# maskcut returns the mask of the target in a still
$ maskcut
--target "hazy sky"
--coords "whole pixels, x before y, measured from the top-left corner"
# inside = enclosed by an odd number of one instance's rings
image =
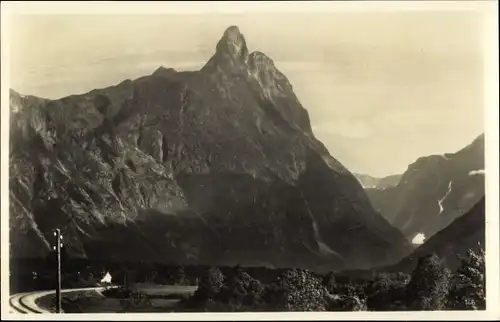
[[[352,171],[378,176],[402,172],[418,157],[436,153],[453,152],[465,146],[483,131],[483,63],[481,17],[478,12],[451,12],[348,13],[268,14],[251,13],[244,15],[171,15],[127,16],[120,15],[78,16],[58,15],[20,16],[13,20],[11,40],[11,87],[19,92],[49,98],[56,98],[114,84],[128,78],[132,79],[149,74],[161,65],[178,69],[198,69],[210,58],[223,31],[230,25],[238,25],[246,38],[250,51],[259,50],[271,57],[278,68],[289,78],[300,101],[309,112],[314,133],[327,147],[332,155]]]

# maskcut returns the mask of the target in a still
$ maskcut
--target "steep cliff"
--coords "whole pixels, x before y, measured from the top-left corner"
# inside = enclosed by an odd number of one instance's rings
[[[366,267],[395,261],[408,253],[410,247],[400,232],[387,223],[372,207],[363,189],[352,174],[328,153],[325,147],[313,136],[308,114],[295,96],[292,86],[270,58],[259,52],[249,53],[245,40],[238,27],[232,26],[226,30],[216,47],[216,52],[200,71],[181,72],[161,67],[152,74],[135,80],[127,80],[115,86],[54,100],[47,100],[11,93],[10,215],[11,229],[11,256],[43,256],[51,247],[52,229],[58,227],[63,231],[68,252],[74,256],[113,259],[173,261],[191,263],[291,266],[318,268]]]

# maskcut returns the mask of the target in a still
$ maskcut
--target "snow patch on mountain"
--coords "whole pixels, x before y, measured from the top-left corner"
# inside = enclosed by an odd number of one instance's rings
[[[425,239],[426,239],[425,234],[421,233],[417,233],[412,240],[412,244],[416,245],[420,245],[424,243]]]
[[[473,170],[469,172],[469,176],[480,175],[485,175],[485,169],[480,169],[478,170]]]
[[[444,209],[442,205],[442,202],[447,198],[451,191],[452,187],[452,181],[450,181],[448,186],[448,190],[444,196],[439,200],[438,201],[439,208],[440,210],[438,214],[439,216],[443,211]]]

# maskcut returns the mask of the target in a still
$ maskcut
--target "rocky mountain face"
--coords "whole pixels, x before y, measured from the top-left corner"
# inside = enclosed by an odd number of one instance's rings
[[[402,231],[409,240],[413,239],[417,234],[422,233],[428,239],[437,232],[446,227],[457,218],[463,215],[485,196],[484,162],[484,134],[479,136],[469,145],[458,152],[441,155],[434,155],[420,158],[408,167],[397,186],[384,189],[365,189],[373,205],[389,222]]]
[[[49,100],[11,93],[10,207],[11,255],[18,257],[45,256],[53,244],[52,229],[59,227],[63,232],[66,250],[73,256],[137,261],[142,260],[208,264],[290,266],[316,268],[360,268],[394,262],[410,252],[411,247],[402,234],[374,210],[363,189],[352,174],[328,153],[327,149],[313,135],[307,112],[298,101],[288,80],[276,67],[271,59],[260,52],[249,53],[243,36],[235,26],[227,29],[217,45],[215,54],[200,71],[181,72],[161,67],[148,76],[84,94]]]
[[[396,186],[399,182],[401,178],[401,175],[392,175],[380,178],[364,174],[353,173],[355,177],[356,177],[363,187],[363,188],[367,188],[386,189],[386,188]]]
[[[410,271],[414,269],[420,257],[429,254],[435,253],[442,259],[445,265],[452,269],[456,269],[461,264],[460,256],[465,256],[470,248],[477,251],[481,248],[485,250],[485,199],[484,196],[468,212],[454,221],[448,226],[433,236],[410,255],[397,264],[391,267],[392,270],[399,271]]]

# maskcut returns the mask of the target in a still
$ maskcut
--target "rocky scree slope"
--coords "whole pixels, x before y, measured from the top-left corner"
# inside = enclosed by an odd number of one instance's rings
[[[353,267],[371,267],[376,264],[395,262],[411,250],[404,237],[373,209],[363,189],[351,173],[329,154],[325,147],[313,135],[307,112],[298,101],[288,80],[275,66],[270,58],[259,52],[249,53],[243,36],[235,26],[227,29],[217,45],[215,54],[200,71],[181,72],[161,67],[151,75],[80,95],[74,95],[55,100],[47,100],[11,93],[10,209],[11,239],[11,255],[19,257],[44,256],[51,248],[53,228],[60,227],[65,237],[66,250],[73,256],[138,261],[143,260],[207,264],[289,266],[322,269]]]

